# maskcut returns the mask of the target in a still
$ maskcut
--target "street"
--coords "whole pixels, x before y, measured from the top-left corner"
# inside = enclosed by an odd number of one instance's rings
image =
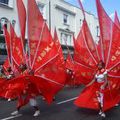
[[[5,100],[0,100],[0,120],[102,120],[103,118],[102,118],[98,115],[98,111],[90,110],[81,108],[77,108],[73,103],[73,102],[79,94],[83,87],[78,87],[80,88],[65,88],[60,92],[57,94],[56,99],[52,104],[48,106],[39,96],[37,99],[40,109],[41,112],[39,116],[35,118],[34,116],[33,118],[34,110],[34,109],[29,106],[29,104],[21,109],[20,113],[19,114],[15,116],[11,116],[11,112],[15,111],[16,109],[16,101],[13,101],[9,102]],[[120,106],[118,106],[107,112],[106,113],[106,119],[105,117],[104,120],[119,120],[120,118]]]

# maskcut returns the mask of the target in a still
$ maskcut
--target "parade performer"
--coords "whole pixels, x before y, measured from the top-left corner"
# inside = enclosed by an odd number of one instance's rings
[[[105,117],[105,114],[103,110],[104,91],[106,87],[108,87],[107,72],[107,70],[105,70],[105,65],[102,60],[98,63],[98,66],[97,64],[98,69],[93,80],[88,84],[87,83],[86,87],[92,86],[90,85],[94,84],[95,89],[94,87],[95,96],[96,96],[99,103],[99,107],[100,109],[99,114],[103,117]],[[83,98],[85,99],[89,99],[86,97],[87,95]],[[77,101],[75,103],[77,106]]]
[[[19,95],[18,98],[17,111],[12,112],[11,115],[15,115],[19,114],[20,109],[28,103],[30,103],[30,107],[31,105],[35,110],[35,112],[33,116],[35,116],[35,117],[39,115],[40,113],[40,112],[36,99],[37,94],[38,96],[38,92],[35,85],[33,83],[29,82],[29,85],[28,83],[26,87],[23,91],[22,94]],[[26,98],[23,98],[24,97]]]
[[[62,50],[60,44],[58,44],[58,39],[54,40],[53,39],[46,23],[43,18],[35,1],[36,0],[31,0],[28,4],[28,35],[28,47],[29,47],[28,51],[24,51],[25,42],[24,40],[25,36],[24,32],[25,32],[21,27],[26,27],[24,26],[26,22],[24,18],[26,17],[24,13],[26,12],[26,8],[25,10],[23,5],[22,0],[17,0],[17,5],[19,13],[21,33],[21,37],[17,37],[14,30],[12,26],[10,26],[11,30],[10,35],[6,28],[5,30],[4,28],[6,39],[7,47],[10,48],[6,52],[10,53],[8,57],[10,58],[11,66],[12,68],[16,67],[19,72],[19,75],[15,76],[13,79],[8,81],[5,85],[0,88],[0,96],[6,98],[18,98],[18,102],[19,104],[17,108],[18,110],[19,111],[19,109],[30,101],[33,101],[32,104],[36,109],[37,113],[33,116],[37,116],[40,112],[38,110],[37,103],[36,105],[35,97],[39,96],[39,95],[44,97],[48,104],[50,104],[53,100],[54,96],[64,87],[66,79],[65,69],[63,56],[61,52],[62,52]],[[22,103],[20,102],[23,95],[26,94],[26,98],[25,99],[24,98]],[[28,53],[28,55],[26,58],[24,53]],[[12,45],[10,47],[10,40],[11,40]],[[19,113],[17,112],[16,112],[12,114],[14,114]],[[11,37],[14,39],[10,39]],[[26,59],[28,56],[28,60]]]
[[[120,31],[116,24],[112,22],[112,21],[106,13],[100,2],[100,0],[96,0],[96,3],[98,12],[98,16],[100,27],[100,39],[98,45],[96,45],[93,39],[86,21],[85,16],[84,17],[83,25],[78,36],[78,37],[75,42],[75,48],[74,61],[80,65],[79,68],[81,68],[80,71],[81,73],[79,74],[83,80],[82,81],[83,83],[86,87],[81,93],[78,98],[74,102],[76,106],[86,108],[92,109],[99,110],[99,114],[103,117],[105,117],[106,116],[104,112],[110,109],[120,102],[120,87],[119,80],[120,76],[119,72],[120,54],[119,46],[120,44],[119,40],[120,36]],[[83,82],[87,80],[87,83]],[[78,54],[79,55],[81,56],[79,58]],[[82,53],[84,50],[84,54]],[[83,8],[82,11],[84,12]]]

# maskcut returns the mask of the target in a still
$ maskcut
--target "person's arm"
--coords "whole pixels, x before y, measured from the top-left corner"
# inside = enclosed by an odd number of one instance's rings
[[[95,77],[94,78],[91,82],[86,85],[86,87],[88,87],[92,85],[95,81],[96,80]]]

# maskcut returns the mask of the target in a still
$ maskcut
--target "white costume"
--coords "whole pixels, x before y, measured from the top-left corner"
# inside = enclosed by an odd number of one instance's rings
[[[99,83],[103,83],[104,85],[105,79],[105,75],[107,75],[107,69],[105,72],[98,74],[95,75],[96,81]],[[100,91],[104,90],[104,89],[103,85],[101,85],[99,93],[99,96],[97,98],[102,108],[103,106],[103,98],[104,96],[102,92]]]

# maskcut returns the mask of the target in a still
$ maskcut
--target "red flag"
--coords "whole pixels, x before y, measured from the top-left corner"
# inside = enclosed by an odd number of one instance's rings
[[[40,42],[40,44],[39,44],[36,52],[34,61],[33,62],[33,69],[37,71],[37,69],[39,69],[53,59],[58,55],[59,55],[55,44],[52,39],[52,37],[49,30],[48,29],[47,25],[45,23],[45,25],[42,36]]]
[[[29,46],[29,53],[30,65],[32,66],[34,57],[36,50],[37,47],[38,45],[39,40],[40,42],[41,36],[43,34],[42,32],[44,28],[44,21],[42,16],[35,1],[36,0],[32,0],[30,1],[28,0],[28,38],[29,42],[28,40]]]
[[[112,29],[113,25],[112,21],[105,11],[100,2],[100,0],[96,0],[96,4],[97,8],[99,21],[100,29],[100,43],[101,45],[100,44],[101,48],[100,52],[101,51],[100,53],[103,54],[99,56],[103,57],[100,59],[102,60],[107,64],[109,56],[110,46],[112,39]]]
[[[65,65],[67,69],[69,69],[73,71],[74,71],[74,62],[71,57],[70,53],[69,52],[66,60],[66,65]]]
[[[52,90],[54,95],[63,88],[66,82],[66,69],[64,68],[64,64],[62,64],[59,56],[56,56],[56,57],[41,68],[37,71],[36,70],[35,75],[40,77],[44,79],[49,82],[50,85],[51,83],[51,92]]]
[[[21,34],[23,45],[24,47],[25,41],[25,37],[26,23],[26,10],[22,0],[17,0],[17,4],[18,14],[20,27]]]
[[[96,0],[98,12],[99,20],[100,24],[101,36],[101,41],[104,52],[103,51],[106,65],[106,68],[110,70],[111,69],[117,65],[119,64],[120,58],[119,59],[120,55],[119,53],[120,53],[119,47],[120,45],[119,39],[120,37],[120,31],[116,24],[112,22],[112,21],[105,11],[101,4],[99,0]]]
[[[8,57],[8,59],[10,63],[11,64],[10,60],[11,62],[11,54],[10,41],[10,35],[6,28],[5,29],[5,25],[3,28],[4,30],[4,34],[5,38],[6,46]]]
[[[84,25],[84,32],[85,38],[88,48],[90,51],[91,55],[97,64],[99,60],[100,60],[97,49],[95,41],[94,41],[90,31],[87,23],[85,19],[83,22],[85,23],[83,23]]]
[[[85,22],[83,22],[83,25],[76,40],[74,42],[74,51],[75,49],[74,54],[74,60],[77,62],[90,67],[92,68],[96,68],[96,64],[95,61],[92,56],[92,53],[91,53],[89,48],[85,39],[85,31],[84,30]],[[83,52],[84,50],[84,54]]]
[[[10,62],[8,58],[9,57],[7,57],[3,65],[3,67],[5,71],[6,72],[7,72],[7,68],[11,67],[10,66]]]
[[[107,67],[107,69],[111,69],[111,68],[115,67],[115,66],[120,64],[120,30],[115,23],[113,26],[113,30],[112,34],[113,32],[112,37],[112,41],[110,53],[109,57],[109,61]]]
[[[54,35],[54,39],[53,39],[56,45],[56,47],[58,50],[58,52],[62,63],[63,62],[64,64],[64,58],[61,45],[59,41],[56,29],[55,28]]]
[[[120,30],[120,22],[116,11],[115,10],[115,15],[114,22],[117,26],[117,28],[118,26]]]
[[[10,26],[10,31],[11,35],[10,33],[11,37],[11,44],[12,42],[11,46],[12,54],[11,53],[13,61],[15,62],[18,67],[21,63],[25,63],[25,58],[24,58],[22,44],[20,38],[18,38],[11,24]]]

